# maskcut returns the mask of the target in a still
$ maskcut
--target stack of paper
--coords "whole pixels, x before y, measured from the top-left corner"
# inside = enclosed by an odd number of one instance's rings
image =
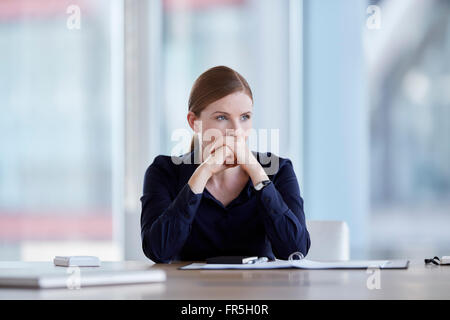
[[[306,259],[301,260],[291,260],[293,261],[280,260],[251,264],[216,264],[194,263],[181,267],[182,270],[207,269],[266,269],[279,269],[288,268],[311,269],[366,269],[370,268],[391,269],[407,269],[410,260],[364,260],[342,261],[331,261],[327,262],[323,261],[314,261]]]

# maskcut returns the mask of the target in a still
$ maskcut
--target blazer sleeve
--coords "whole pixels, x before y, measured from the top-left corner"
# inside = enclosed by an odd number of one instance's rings
[[[299,251],[306,257],[311,243],[309,233],[306,227],[304,211],[303,210],[303,200],[300,195],[300,191],[296,176],[293,169],[292,162],[288,159],[280,168],[273,181],[261,190],[257,192],[259,210],[263,215],[264,225],[274,253],[277,258],[287,260],[290,254]]]
[[[169,263],[178,255],[182,248],[190,233],[192,223],[201,201],[202,194],[194,194],[187,182],[176,195],[173,187],[177,185],[177,176],[173,168],[174,164],[169,163],[171,157],[157,156],[145,173],[143,195],[140,200],[142,204],[141,221],[141,232],[142,248],[146,256],[150,259],[156,262]]]

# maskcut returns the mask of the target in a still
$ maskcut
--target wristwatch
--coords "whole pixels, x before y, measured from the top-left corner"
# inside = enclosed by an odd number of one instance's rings
[[[271,180],[264,180],[262,181],[255,186],[254,185],[255,190],[259,191],[260,190],[264,187],[270,183],[271,183]]]

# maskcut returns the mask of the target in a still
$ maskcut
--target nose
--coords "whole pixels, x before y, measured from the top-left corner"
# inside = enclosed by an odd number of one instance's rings
[[[245,135],[243,128],[239,125],[232,128],[227,128],[225,134],[227,136],[237,137]]]
[[[231,122],[230,128],[227,128],[228,133],[226,134],[228,135],[237,136],[238,133],[242,130],[242,126],[241,126],[240,122],[235,120]]]

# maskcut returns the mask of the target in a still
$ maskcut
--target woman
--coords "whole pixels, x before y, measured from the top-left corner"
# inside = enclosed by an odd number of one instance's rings
[[[198,144],[193,138],[191,152],[179,157],[157,156],[146,172],[142,197],[141,232],[143,251],[148,258],[156,262],[168,263],[175,260],[204,260],[209,257],[231,255],[253,256],[286,259],[294,252],[301,252],[305,257],[310,247],[310,238],[305,223],[302,199],[291,161],[268,153],[250,152],[246,143],[252,124],[253,96],[247,81],[237,72],[227,67],[219,66],[207,70],[196,80],[190,93],[188,122],[198,138]],[[276,172],[266,173],[268,167],[261,164],[261,156],[268,156],[279,164]]]

